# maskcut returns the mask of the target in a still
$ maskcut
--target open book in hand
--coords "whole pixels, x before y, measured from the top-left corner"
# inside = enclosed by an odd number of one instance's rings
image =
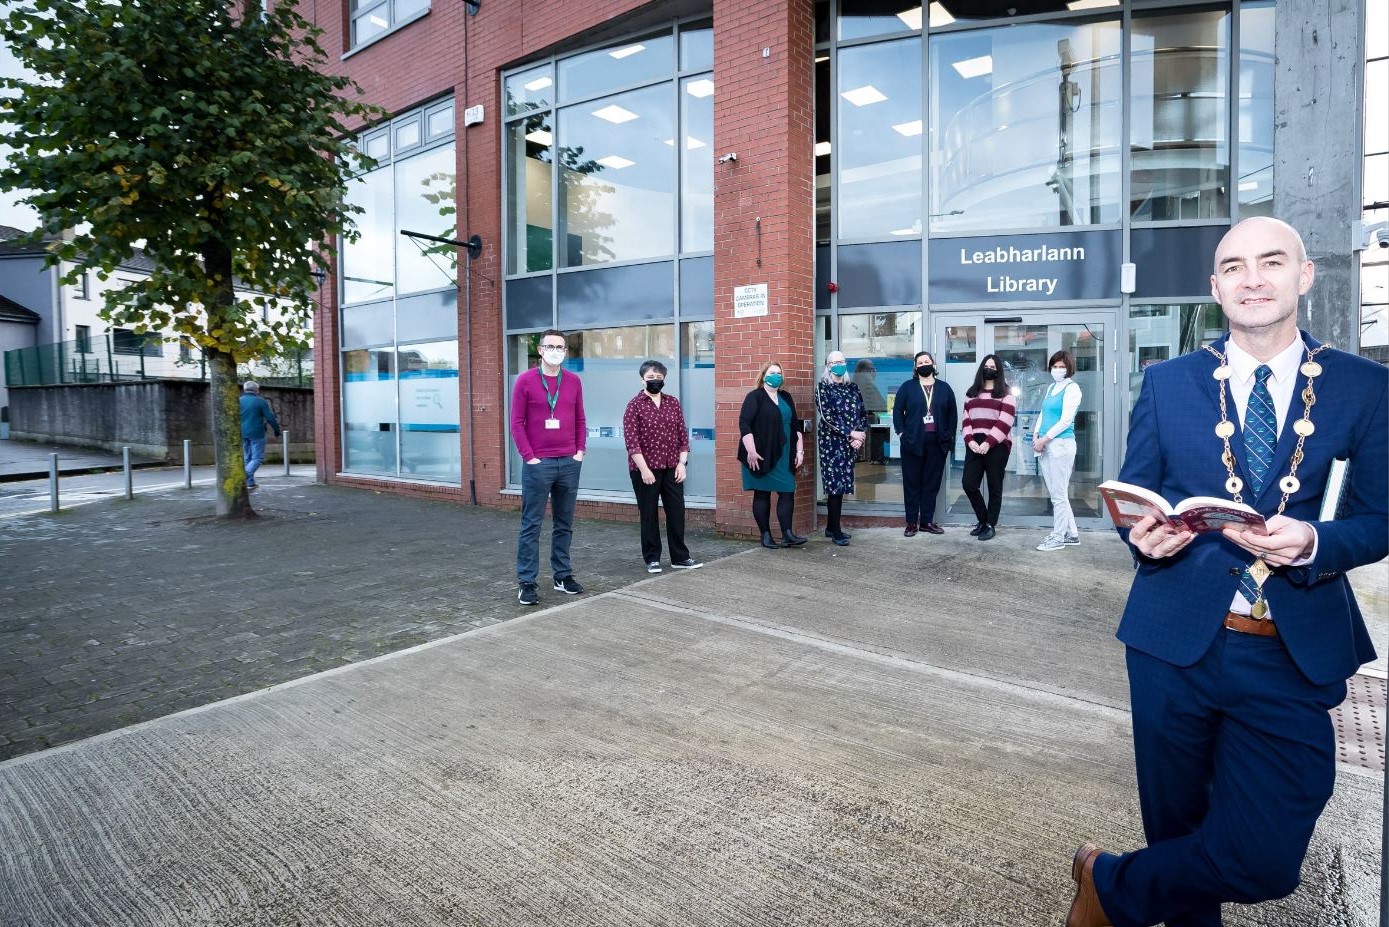
[[[1114,524],[1119,527],[1132,527],[1145,517],[1152,516],[1178,530],[1184,529],[1196,533],[1218,531],[1225,527],[1268,533],[1264,517],[1249,505],[1216,497],[1196,496],[1185,499],[1175,505],[1170,505],[1160,495],[1137,485],[1110,479],[1097,487]]]

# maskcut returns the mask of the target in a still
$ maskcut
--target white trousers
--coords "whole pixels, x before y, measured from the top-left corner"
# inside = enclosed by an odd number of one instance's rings
[[[1054,521],[1053,534],[1062,534],[1078,535],[1078,530],[1069,498],[1069,485],[1074,466],[1077,448],[1076,440],[1072,438],[1057,438],[1049,441],[1039,458],[1039,469],[1049,492]]]

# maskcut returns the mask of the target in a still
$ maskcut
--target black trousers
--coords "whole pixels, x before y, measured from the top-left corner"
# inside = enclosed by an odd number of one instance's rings
[[[962,488],[972,507],[978,523],[996,526],[1001,510],[1003,482],[1011,448],[1004,445],[994,445],[986,454],[980,455],[967,448],[962,477]],[[987,506],[979,487],[987,476],[988,500]]]
[[[675,468],[653,469],[654,481],[650,486],[643,482],[640,472],[635,470],[629,471],[640,514],[640,536],[643,560],[648,563],[661,560],[662,545],[658,519],[658,504],[665,509],[666,533],[672,563],[684,561],[691,557],[684,540],[685,524],[684,485],[675,480]]]
[[[905,514],[907,524],[924,525],[935,521],[935,507],[948,454],[933,437],[928,437],[924,449],[924,454],[917,454],[903,446],[901,465]]]

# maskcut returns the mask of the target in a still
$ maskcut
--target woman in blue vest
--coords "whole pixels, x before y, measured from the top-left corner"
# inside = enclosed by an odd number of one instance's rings
[[[1074,467],[1076,452],[1074,421],[1082,399],[1082,390],[1074,381],[1075,361],[1068,351],[1057,351],[1051,357],[1048,364],[1053,382],[1047,386],[1033,433],[1033,447],[1038,457],[1039,469],[1049,492],[1053,513],[1053,531],[1035,548],[1040,551],[1053,551],[1080,544],[1078,530],[1069,498],[1069,484]]]

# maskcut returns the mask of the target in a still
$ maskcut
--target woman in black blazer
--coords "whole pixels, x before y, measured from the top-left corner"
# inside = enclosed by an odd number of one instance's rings
[[[761,533],[762,546],[774,549],[778,547],[770,532],[771,492],[778,492],[777,515],[783,538],[780,546],[790,547],[804,544],[807,539],[794,533],[791,527],[794,508],[795,484],[794,471],[802,465],[804,457],[802,431],[793,400],[788,392],[782,389],[783,373],[779,364],[773,362],[764,367],[753,390],[745,398],[739,416],[740,441],[736,458],[742,463],[743,487],[753,492],[753,514]]]
[[[920,351],[914,357],[915,376],[901,385],[897,391],[893,409],[893,428],[900,437],[902,457],[901,464],[906,522],[905,536],[912,537],[920,530],[935,534],[944,534],[944,529],[934,520],[936,500],[948,456],[954,445],[958,419],[955,396],[949,384],[937,378],[933,357],[929,352]]]

